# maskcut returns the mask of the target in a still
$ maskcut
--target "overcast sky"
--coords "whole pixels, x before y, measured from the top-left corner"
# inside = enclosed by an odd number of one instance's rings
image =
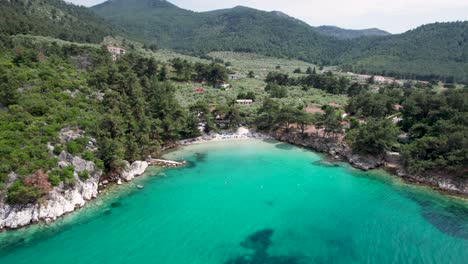
[[[206,11],[243,5],[267,11],[278,10],[300,19],[308,23],[313,26],[326,25],[334,25],[345,28],[354,29],[361,29],[375,27],[394,33],[400,33],[427,23],[463,20],[468,20],[468,0],[195,0],[169,0],[173,3],[182,8],[198,11]],[[87,6],[91,6],[106,0],[68,0],[66,1]]]

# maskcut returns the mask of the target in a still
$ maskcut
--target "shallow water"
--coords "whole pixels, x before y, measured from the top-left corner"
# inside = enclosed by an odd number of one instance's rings
[[[280,264],[309,263],[468,263],[468,203],[462,200],[443,196],[426,188],[407,185],[382,172],[364,173],[343,165],[337,166],[321,161],[322,157],[313,152],[281,143],[270,141],[245,140],[241,141],[217,142],[188,146],[166,155],[168,159],[185,159],[189,161],[188,167],[154,172],[95,201],[89,206],[49,226],[37,226],[0,234],[0,263],[166,263],[175,264],[198,263],[202,264],[245,263]],[[137,190],[136,184],[143,184],[145,189]]]

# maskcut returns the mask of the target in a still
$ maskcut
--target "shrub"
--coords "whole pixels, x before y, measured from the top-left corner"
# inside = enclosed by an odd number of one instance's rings
[[[26,186],[22,181],[18,180],[7,190],[7,203],[12,204],[23,204],[33,203],[37,201],[38,199],[42,197],[42,193],[40,189],[36,186]]]
[[[91,151],[88,150],[86,151],[82,154],[82,158],[88,161],[93,161],[94,159],[94,153]]]
[[[53,152],[55,155],[59,155],[61,152],[62,154],[63,148],[61,145],[56,145],[54,148]]]
[[[104,167],[104,162],[102,160],[98,159],[94,160],[94,161],[96,168],[101,169],[99,170],[104,170],[105,166]]]
[[[77,155],[79,152],[79,146],[76,142],[72,141],[69,142],[68,141],[66,147],[68,152],[73,155]]]
[[[85,181],[89,179],[89,172],[86,170],[83,171],[78,173],[79,178],[83,181]]]
[[[48,179],[52,186],[57,186],[59,185],[61,181],[59,173],[59,171],[55,170],[54,170],[50,172],[49,171],[49,175]]]
[[[26,186],[39,188],[39,189],[43,195],[48,194],[51,190],[51,185],[49,181],[48,180],[48,175],[42,171],[42,168],[24,179],[24,183]]]
[[[77,140],[67,142],[67,150],[70,154],[75,155],[82,154],[85,149],[89,141],[87,137],[80,137],[76,139]]]
[[[61,181],[63,181],[65,185],[71,186],[72,185],[76,182],[76,180],[74,176],[74,166],[70,165],[62,169],[60,176]]]

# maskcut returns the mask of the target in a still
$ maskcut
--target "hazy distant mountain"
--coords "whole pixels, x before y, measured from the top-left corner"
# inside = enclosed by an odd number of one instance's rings
[[[425,78],[436,76],[455,78],[455,80],[468,82],[468,22],[441,23],[429,24],[403,34],[394,35],[378,29],[349,30],[331,26],[313,27],[304,22],[278,11],[266,12],[242,6],[238,6],[234,8],[197,13],[180,8],[166,1],[158,0],[112,0],[96,6],[91,9],[116,24],[124,28],[136,38],[159,45],[161,47],[196,53],[205,53],[210,51],[223,50],[252,52],[281,57],[292,57],[323,64],[339,64],[350,70],[393,75],[401,77],[416,77]]]
[[[228,50],[254,52],[275,56],[281,56],[296,57],[307,60],[325,63],[330,61],[343,48],[332,37],[321,34],[314,28],[299,20],[290,17],[279,12],[267,12],[241,6],[227,9],[198,13],[182,9],[166,1],[156,0],[112,0],[91,8],[97,13],[123,28],[135,37],[146,41],[155,43],[161,47],[193,52],[198,52],[202,53],[215,50]]]
[[[386,36],[391,35],[391,33],[375,28],[359,30],[355,30],[345,29],[334,26],[320,26],[316,28],[318,29],[317,30],[322,33],[328,35],[341,39],[351,39],[366,36]]]
[[[61,0],[10,0],[12,1],[0,0],[0,34],[29,34],[46,36],[50,36],[66,40],[81,42],[91,42],[98,43],[102,41],[103,37],[116,31],[111,26],[100,17],[90,10],[84,7],[80,7],[70,4],[68,4]]]

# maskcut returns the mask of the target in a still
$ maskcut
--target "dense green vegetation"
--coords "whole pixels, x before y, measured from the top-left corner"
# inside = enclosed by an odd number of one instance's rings
[[[80,7],[70,4],[68,4],[61,0],[12,0],[8,1],[0,1],[0,34],[29,34],[45,36],[49,36],[65,40],[79,42],[100,43],[105,36],[116,32],[115,26],[111,26],[105,21],[90,10],[84,7]]]
[[[182,138],[198,136],[200,119],[195,112],[186,107],[181,106],[176,98],[176,88],[169,79],[181,79],[186,73],[168,69],[171,65],[161,63],[153,59],[130,53],[114,63],[106,49],[70,44],[59,45],[55,43],[43,45],[33,44],[34,48],[25,39],[20,46],[8,37],[2,37],[0,52],[0,147],[0,190],[7,191],[10,203],[25,203],[42,197],[50,186],[46,185],[38,187],[31,179],[32,175],[38,174],[53,186],[57,186],[61,181],[70,186],[74,183],[73,168],[58,168],[56,156],[64,150],[72,154],[94,162],[108,173],[117,173],[123,169],[124,160],[132,161],[145,158],[149,155],[157,155],[163,144],[168,144]],[[212,83],[223,81],[226,77],[226,68],[217,64],[194,64],[193,73],[196,80]],[[86,135],[63,144],[59,141],[59,131],[64,128],[78,129],[86,131]],[[6,190],[4,184],[10,172],[15,172],[19,176],[16,182]],[[90,136],[97,139],[97,151],[86,149]],[[235,109],[231,107],[227,110],[234,124]],[[89,176],[86,172],[81,172],[78,177],[86,180]],[[54,146],[52,151],[47,148],[48,142]]]
[[[380,74],[405,79],[437,80],[441,80],[445,82],[468,82],[468,30],[468,21],[462,22],[438,23],[425,25],[409,31],[402,34],[378,38],[360,38],[355,40],[352,49],[341,55],[338,64],[344,64],[344,69],[355,72],[365,72],[373,74]]]
[[[92,8],[94,11],[118,25],[124,28],[135,37],[157,45],[161,47],[202,54],[212,51],[233,51],[256,52],[272,56],[278,56],[299,57],[310,61],[330,60],[332,48],[339,49],[338,45],[333,44],[332,38],[321,34],[308,25],[300,21],[271,12],[265,12],[245,7],[237,7],[232,9],[201,13],[197,13],[179,8],[172,4],[165,1],[133,0],[129,1],[118,0],[103,3]]]
[[[423,26],[399,35],[379,36],[382,32],[373,30],[356,32],[332,28],[314,28],[303,22],[278,12],[266,12],[244,7],[237,7],[230,9],[199,13],[185,10],[165,1],[135,0],[128,1],[114,0],[96,6],[92,9],[115,24],[122,27],[136,38],[161,47],[199,54],[203,54],[212,51],[234,51],[253,52],[271,56],[295,58],[323,65],[341,65],[347,71],[386,75],[407,79],[438,80],[467,83],[468,61],[468,22],[438,23]],[[328,35],[337,35],[341,38],[349,38],[358,34],[366,35],[370,32],[372,36],[349,39],[338,39]]]
[[[320,26],[316,29],[323,34],[324,34],[335,37],[339,39],[351,39],[368,36],[386,36],[391,35],[391,34],[385,31],[375,28],[359,30],[352,30],[344,29],[334,26]]]
[[[345,108],[349,116],[342,120],[341,116],[343,112],[333,107],[326,105],[322,107],[323,114],[306,114],[303,109],[304,105],[298,104],[285,104],[272,100],[266,100],[259,110],[256,123],[260,129],[267,131],[281,129],[289,130],[291,124],[295,123],[299,125],[298,129],[304,134],[304,126],[313,125],[319,129],[323,128],[325,135],[346,135],[346,140],[356,153],[382,156],[385,151],[397,151],[402,152],[405,165],[410,172],[417,173],[441,173],[466,177],[466,164],[468,164],[467,148],[468,144],[468,90],[464,88],[457,88],[453,87],[441,92],[432,88],[431,84],[407,83],[401,86],[395,84],[381,85],[377,91],[372,91],[368,84],[351,83],[345,77],[338,77],[331,74],[312,74],[301,77],[291,78],[288,74],[277,72],[271,72],[266,76],[267,88],[271,98],[280,98],[287,97],[289,89],[295,85],[302,85],[305,90],[313,88],[321,89],[331,94],[347,94],[350,98]]]
[[[406,167],[411,173],[432,173],[436,172],[452,174],[466,177],[466,166],[468,162],[467,148],[468,144],[468,89],[452,89],[440,92],[413,87],[409,88],[386,88],[377,93],[365,92],[352,97],[346,109],[352,114],[366,120],[365,125],[358,125],[348,133],[347,137],[356,151],[379,155],[388,150],[397,150],[402,152]],[[389,120],[401,115],[401,120],[397,123],[399,129]],[[396,137],[400,133],[400,140]]]
[[[408,133],[410,141],[402,148],[407,166],[414,172],[431,171],[450,172],[461,175],[467,176],[468,152],[468,88],[460,90],[450,90],[446,92],[438,94],[419,90],[413,91],[403,102],[403,113],[402,129]]]

